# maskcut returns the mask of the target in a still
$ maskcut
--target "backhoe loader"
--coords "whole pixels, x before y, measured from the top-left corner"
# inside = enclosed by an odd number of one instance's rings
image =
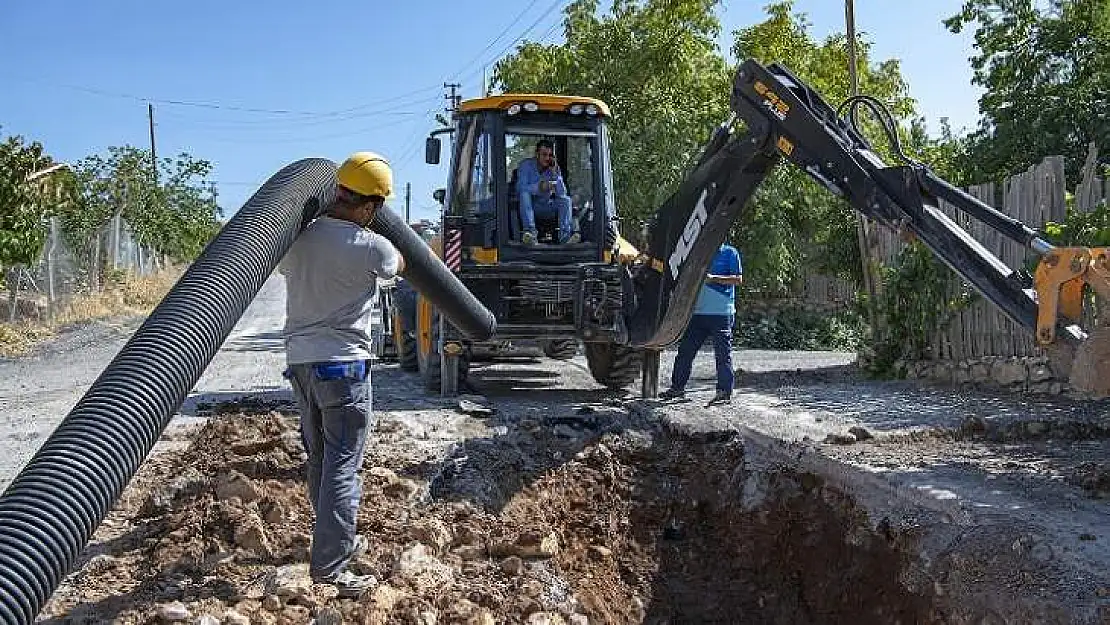
[[[775,167],[789,162],[867,217],[921,243],[1014,322],[1034,333],[1038,344],[1047,349],[1057,371],[1071,371],[1072,387],[1103,394],[1110,390],[1110,342],[1106,328],[1079,328],[1085,288],[1110,299],[1108,248],[1054,247],[1037,231],[960,190],[902,151],[891,115],[883,103],[868,95],[853,96],[836,109],[784,66],[747,60],[736,70],[730,99],[731,117],[717,128],[679,188],[660,208],[649,226],[646,250],[637,250],[620,237],[609,157],[608,108],[603,102],[579,97],[508,94],[462,102],[451,127],[435,131],[426,141],[426,161],[438,164],[441,147],[437,134],[452,134],[453,144],[447,187],[442,194],[442,259],[497,317],[497,332],[492,342],[523,339],[541,342],[550,356],[565,357],[581,341],[593,376],[611,388],[630,385],[642,369],[644,395],[656,396],[659,351],[677,341],[688,322],[709,263],[758,186]],[[521,241],[520,203],[514,182],[516,169],[541,137],[553,141],[584,240],[565,246],[553,240],[555,221],[539,223],[541,244],[528,246]],[[412,312],[393,311],[415,333],[419,367],[432,388],[451,395],[465,377],[468,354],[484,346],[464,340],[418,295]],[[1009,268],[939,209],[941,199],[1040,255],[1034,274]],[[861,131],[859,114],[864,108],[876,116],[900,164],[886,164]]]

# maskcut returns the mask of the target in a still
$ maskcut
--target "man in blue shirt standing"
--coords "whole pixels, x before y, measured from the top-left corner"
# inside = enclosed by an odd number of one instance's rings
[[[719,249],[711,263],[707,277],[697,300],[691,321],[679,346],[672,374],[671,388],[659,394],[661,399],[682,398],[685,394],[685,388],[690,376],[694,358],[707,338],[712,337],[716,361],[716,393],[711,403],[730,403],[735,381],[731,357],[732,330],[735,313],[735,289],[743,280],[741,255],[737,249],[725,243]]]
[[[528,245],[534,244],[537,236],[535,221],[535,214],[543,216],[557,215],[559,222],[559,243],[577,243],[580,239],[580,235],[574,231],[572,216],[572,204],[558,165],[555,160],[553,143],[545,138],[537,142],[534,158],[524,160],[518,167],[517,192],[520,203],[520,212],[522,224],[522,242]]]

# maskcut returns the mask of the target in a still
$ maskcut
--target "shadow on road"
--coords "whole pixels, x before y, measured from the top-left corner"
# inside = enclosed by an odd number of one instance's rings
[[[222,351],[241,352],[284,353],[285,348],[283,338],[280,331],[271,331],[251,334],[245,334],[229,338],[222,346]]]
[[[247,412],[256,413],[271,410],[285,414],[296,414],[297,409],[290,387],[265,390],[237,391],[223,391],[199,393],[186,398],[178,410],[178,414],[189,416],[207,416],[214,413]]]

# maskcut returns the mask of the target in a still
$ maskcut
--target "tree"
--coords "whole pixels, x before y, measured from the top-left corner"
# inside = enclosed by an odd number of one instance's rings
[[[159,250],[178,260],[190,260],[196,257],[220,229],[219,220],[222,214],[212,190],[203,186],[203,179],[211,172],[212,166],[208,161],[197,159],[186,153],[181,153],[174,159],[162,159],[159,179],[165,181],[158,188],[161,203],[164,207],[156,227]]]
[[[727,118],[730,77],[726,63],[714,44],[721,27],[713,12],[718,0],[615,0],[608,15],[598,16],[599,0],[575,0],[565,10],[564,27],[565,41],[562,45],[523,44],[516,52],[496,63],[493,83],[505,91],[558,93],[595,97],[608,103],[614,113],[611,128],[616,196],[626,233],[638,231],[640,222],[648,218],[677,187],[689,163],[717,125]]]
[[[6,278],[9,294],[10,318],[14,319],[16,308],[16,297],[20,281],[19,266],[32,264],[37,260],[45,242],[46,232],[44,217],[45,211],[41,196],[35,192],[36,185],[26,179],[29,175],[53,164],[40,143],[34,142],[27,144],[21,136],[12,136],[0,144],[0,270]]]
[[[1076,184],[1089,142],[1110,146],[1110,20],[1110,3],[1105,0],[1051,0],[1042,3],[1031,0],[966,0],[959,13],[944,22],[954,34],[974,26],[977,54],[972,60],[975,83],[986,90],[979,103],[982,115],[981,125],[971,138],[965,164],[977,181],[1000,180],[1053,155],[1065,155],[1069,183]]]
[[[0,144],[0,268],[33,263],[41,251],[45,238],[43,217],[44,209],[35,192],[35,186],[27,180],[29,175],[51,165],[52,161],[45,155],[42,144],[35,142],[27,145],[21,136],[12,136]]]
[[[74,200],[60,211],[63,232],[68,242],[77,249],[84,249],[84,265],[89,268],[89,286],[97,289],[100,264],[98,235],[116,214],[132,227],[137,242],[177,261],[187,262],[195,258],[219,229],[220,210],[211,192],[203,184],[203,179],[211,170],[211,164],[183,153],[174,158],[164,158],[159,163],[159,175],[154,177],[149,151],[132,146],[111,146],[105,156],[91,155],[75,164]]]

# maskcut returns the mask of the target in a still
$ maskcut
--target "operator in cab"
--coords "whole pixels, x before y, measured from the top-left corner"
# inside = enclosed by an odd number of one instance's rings
[[[287,363],[286,378],[290,381],[299,410],[302,441],[307,454],[307,490],[315,517],[310,558],[310,573],[314,582],[334,585],[343,597],[358,597],[376,583],[372,576],[358,575],[349,568],[354,559],[366,551],[369,542],[355,530],[362,492],[358,474],[362,465],[367,439],[372,427],[371,408],[370,360],[372,351],[370,326],[378,279],[391,279],[404,269],[403,258],[388,240],[367,228],[392,192],[392,172],[387,160],[371,152],[359,152],[349,158],[339,167],[335,200],[325,213],[307,226],[278,266],[286,281],[287,301],[283,334]]]
[[[716,392],[710,404],[730,403],[735,382],[731,356],[732,330],[735,317],[735,288],[743,283],[742,257],[735,247],[724,243],[715,254],[699,296],[695,304],[694,313],[679,346],[673,368],[670,388],[658,395],[663,399],[684,398],[686,385],[690,377],[694,358],[706,340],[712,338],[716,364]]]
[[[548,218],[557,215],[559,227],[559,243],[564,244],[572,244],[580,241],[580,234],[576,232],[573,218],[572,203],[555,156],[553,142],[542,138],[537,144],[534,158],[525,159],[518,167],[517,192],[520,204],[520,215],[523,229],[522,242],[527,245],[535,244],[537,237],[535,219],[537,215]]]

